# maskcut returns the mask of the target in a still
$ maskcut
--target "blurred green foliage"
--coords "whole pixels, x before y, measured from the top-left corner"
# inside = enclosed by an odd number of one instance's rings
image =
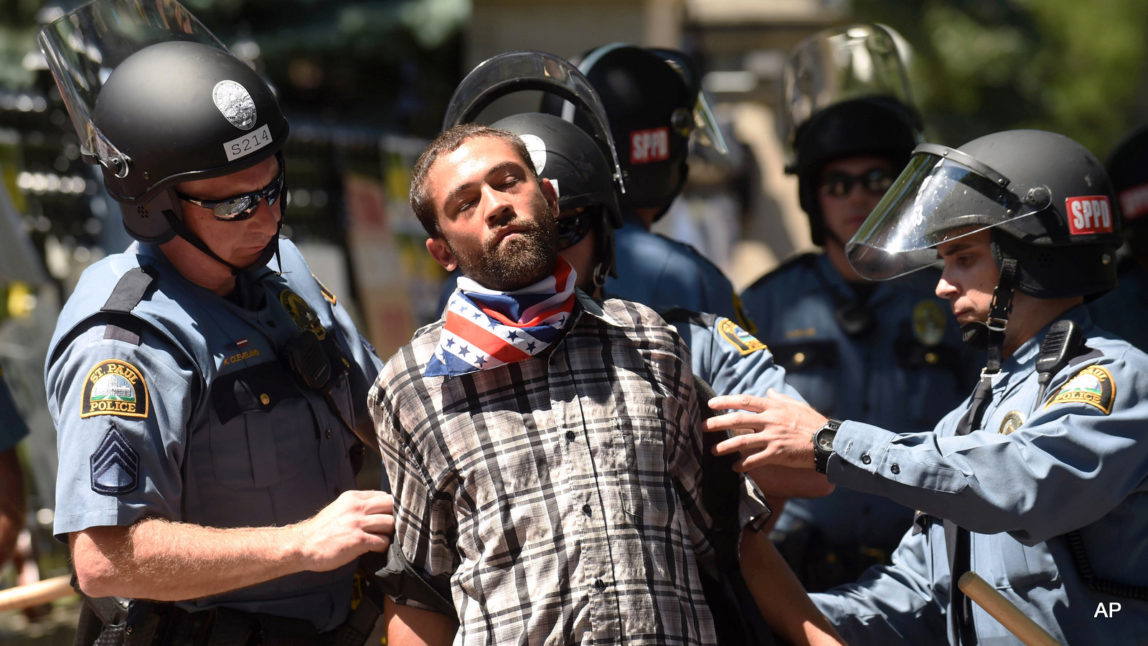
[[[1038,128],[1060,132],[1079,141],[1103,158],[1126,131],[1148,121],[1148,106],[1144,90],[1148,76],[1148,3],[1140,0],[925,0],[916,3],[897,0],[854,0],[857,17],[882,22],[896,28],[913,47],[912,83],[931,140],[954,146],[989,132],[1013,128]]]

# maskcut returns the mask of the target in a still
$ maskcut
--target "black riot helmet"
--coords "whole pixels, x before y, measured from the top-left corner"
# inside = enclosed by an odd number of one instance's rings
[[[184,225],[180,200],[175,191],[177,183],[227,175],[255,165],[280,152],[290,130],[271,88],[252,68],[231,54],[200,22],[175,0],[156,0],[142,5],[134,0],[94,0],[42,28],[38,38],[80,140],[81,154],[86,161],[100,164],[109,194],[120,203],[126,230],[138,240],[162,244],[177,234],[235,272],[242,270],[222,260]],[[277,249],[277,235],[257,264],[264,264]]]
[[[655,208],[663,215],[685,184],[688,173],[689,142],[696,133],[700,143],[709,144],[724,154],[725,144],[701,87],[701,77],[693,61],[681,51],[666,49],[649,49],[627,44],[616,43],[592,49],[581,57],[578,67],[595,88],[606,111],[627,187],[621,203],[627,208]],[[543,103],[543,110],[581,124],[581,120],[571,113],[571,108],[548,97]]]
[[[1135,257],[1142,260],[1148,259],[1148,197],[1148,126],[1141,126],[1125,136],[1110,154],[1106,166],[1110,178],[1119,204],[1124,235],[1128,250]]]
[[[126,160],[122,166],[108,165],[103,168],[105,183],[111,196],[123,204],[125,227],[136,239],[162,242],[176,233],[180,211],[174,187],[181,182],[230,174],[259,163],[278,152],[287,138],[288,125],[269,86],[249,66],[224,51],[193,42],[177,41],[152,45],[130,56],[111,73],[96,101],[94,124]]]
[[[1066,136],[1038,130],[1014,130],[991,134],[971,141],[957,149],[931,144],[918,145],[910,162],[847,246],[849,261],[864,276],[875,280],[895,277],[937,262],[937,244],[990,228],[998,265],[1005,256],[1018,260],[1016,289],[1040,299],[1099,295],[1115,286],[1114,250],[1120,245],[1119,222],[1113,190],[1105,169],[1090,151]]]
[[[613,177],[612,167],[593,138],[577,126],[556,116],[540,113],[521,113],[506,117],[491,125],[517,134],[524,142],[539,176],[550,180],[558,194],[559,213],[580,208],[584,209],[583,216],[597,219],[593,227],[597,237],[597,256],[599,261],[593,277],[595,284],[601,287],[607,276],[617,276],[615,269],[613,230],[623,224]]]
[[[827,231],[817,196],[823,167],[836,159],[871,155],[885,158],[898,169],[905,165],[914,147],[923,140],[920,119],[913,105],[903,62],[892,30],[882,25],[861,24],[825,30],[803,40],[790,52],[783,74],[779,131],[788,155],[786,171],[798,176],[800,204],[809,217],[812,242],[823,247]]]
[[[989,347],[990,365],[999,370],[999,355],[1015,289],[1037,298],[1096,297],[1116,286],[1115,253],[1120,244],[1119,220],[1111,183],[1102,165],[1087,149],[1066,136],[1038,130],[1013,130],[986,135],[955,149],[932,144],[919,145],[905,169],[845,248],[850,264],[864,277],[881,280],[895,277],[937,263],[936,245],[990,229],[992,252],[1001,274],[994,294],[988,321],[963,327],[965,340]]]

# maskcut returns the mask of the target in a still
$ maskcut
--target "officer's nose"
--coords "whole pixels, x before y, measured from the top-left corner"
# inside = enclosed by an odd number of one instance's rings
[[[935,288],[935,294],[939,297],[947,300],[958,293],[959,291],[958,287],[949,281],[945,273],[943,272]]]

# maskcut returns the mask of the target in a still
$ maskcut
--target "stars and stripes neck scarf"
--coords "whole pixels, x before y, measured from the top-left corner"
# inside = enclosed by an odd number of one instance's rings
[[[490,290],[465,277],[460,277],[456,289],[449,298],[444,315],[445,321],[438,346],[424,372],[424,376],[457,376],[520,361],[540,353],[561,337],[570,322],[575,300],[576,273],[568,262],[559,256],[555,273],[527,287],[508,292]]]

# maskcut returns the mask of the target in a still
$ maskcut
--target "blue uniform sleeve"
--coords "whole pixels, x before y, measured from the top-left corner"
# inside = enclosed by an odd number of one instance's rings
[[[185,434],[199,388],[198,379],[188,360],[160,338],[144,329],[139,344],[104,337],[106,329],[98,324],[77,335],[46,368],[46,386],[49,410],[56,428],[59,457],[54,532],[61,540],[69,533],[96,526],[125,526],[150,516],[180,521],[182,489],[181,467],[184,458]]]
[[[939,552],[933,551],[928,532],[915,534],[908,532],[892,555],[891,565],[870,567],[857,582],[839,586],[823,593],[814,593],[809,596],[835,627],[846,642],[853,645],[876,644],[938,644],[947,642],[945,611],[948,601],[948,566],[945,560],[936,556],[944,554],[943,546]]]
[[[29,433],[27,426],[20,414],[6,381],[0,378],[0,452],[5,451],[15,446]]]
[[[775,362],[768,347],[729,318],[717,316],[710,325],[700,325],[701,321],[675,324],[681,330],[688,326],[683,332],[692,352],[692,367],[695,373],[710,384],[716,393],[725,395],[746,394],[764,396],[772,389],[804,402],[801,395],[786,383],[786,370]]]
[[[994,405],[981,431],[962,436],[952,435],[963,410],[954,410],[942,420],[936,433],[899,434],[855,422],[844,422],[836,439],[839,459],[830,459],[828,476],[836,484],[887,496],[901,503],[953,521],[970,530],[985,534],[1006,532],[1022,543],[1030,545],[1084,526],[1102,518],[1133,493],[1144,492],[1148,478],[1148,443],[1143,441],[1144,420],[1148,418],[1148,357],[1130,348],[1117,357],[1102,356],[1094,362],[1063,372],[1053,382],[1043,402],[1037,403],[1035,373]],[[1019,425],[1008,433],[1008,416],[1015,415]]]

